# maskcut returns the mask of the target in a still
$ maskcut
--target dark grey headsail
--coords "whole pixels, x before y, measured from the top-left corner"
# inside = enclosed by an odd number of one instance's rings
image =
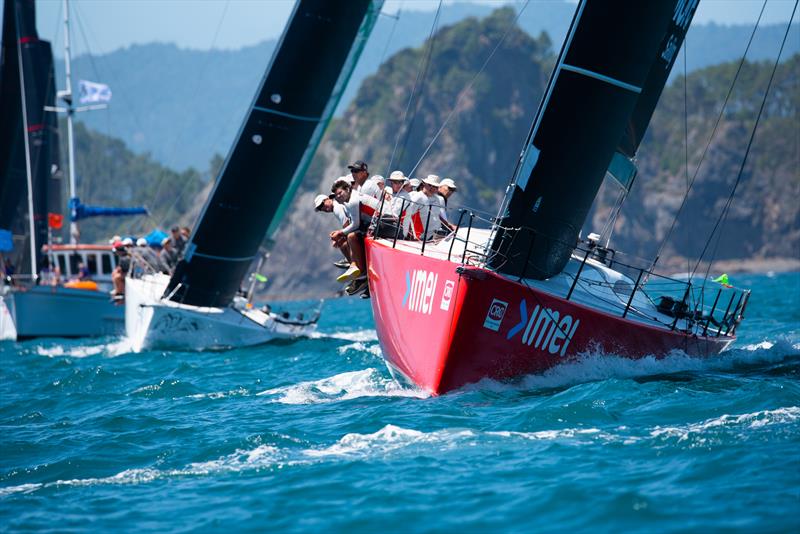
[[[4,0],[2,51],[0,58],[0,183],[0,229],[10,230],[15,236],[15,253],[17,272],[29,271],[35,273],[41,246],[47,242],[48,214],[61,214],[63,210],[61,198],[62,185],[59,158],[57,119],[54,113],[45,111],[45,106],[54,106],[56,94],[52,50],[49,42],[40,40],[37,33],[34,0]],[[30,168],[30,186],[32,201],[28,203],[28,164]],[[30,230],[29,217],[33,218],[33,237]],[[28,158],[26,162],[26,135]]]
[[[489,266],[509,275],[545,279],[559,273],[567,263],[594,198],[618,148],[627,156],[635,153],[695,10],[698,0],[661,0],[657,2],[604,2],[581,0],[520,158],[503,213],[491,244],[494,255]]]
[[[253,260],[265,235],[272,237],[307,168],[369,34],[378,16],[383,0],[349,0],[345,2],[332,2],[328,0],[299,0],[292,13],[252,105],[186,249],[185,258],[177,267],[165,294],[175,301],[198,306],[224,307],[230,303]]]

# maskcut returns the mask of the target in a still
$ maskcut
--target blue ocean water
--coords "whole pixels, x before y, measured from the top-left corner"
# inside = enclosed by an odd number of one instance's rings
[[[733,282],[754,291],[734,349],[706,361],[675,354],[663,360],[633,361],[595,354],[537,376],[527,376],[509,383],[487,381],[435,399],[393,383],[382,362],[368,303],[357,298],[327,301],[317,338],[226,352],[200,353],[166,352],[128,353],[125,340],[0,342],[0,530],[264,530],[373,532],[430,531],[653,531],[798,531],[800,527],[800,273],[733,276]]]

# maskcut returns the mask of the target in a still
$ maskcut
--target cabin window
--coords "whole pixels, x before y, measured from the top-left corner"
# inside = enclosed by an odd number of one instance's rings
[[[65,256],[63,254],[59,254],[55,257],[57,257],[58,264],[60,271],[63,275],[68,275],[67,269],[66,260]]]
[[[102,274],[111,274],[112,270],[111,261],[111,254],[101,254],[102,270]]]
[[[69,256],[70,275],[75,277],[78,273],[79,269],[79,265],[82,261],[81,254],[74,253]]]
[[[97,261],[97,254],[87,254],[87,267],[91,275],[96,275],[97,273],[98,262]]]

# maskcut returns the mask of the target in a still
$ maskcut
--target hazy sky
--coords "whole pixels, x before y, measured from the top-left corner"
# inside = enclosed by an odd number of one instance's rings
[[[75,18],[72,30],[74,56],[83,53],[88,46],[93,54],[100,54],[133,44],[149,43],[154,41],[174,43],[183,48],[202,49],[235,49],[279,36],[294,2],[290,0],[71,0],[71,9]],[[726,24],[754,23],[763,0],[701,0],[694,22]],[[44,39],[62,41],[62,0],[38,0],[37,5],[38,30]],[[786,22],[790,16],[794,0],[769,0],[762,23]],[[433,11],[439,3],[435,0],[387,0],[383,8],[384,12],[395,13],[400,7],[404,10]],[[523,5],[521,0],[476,0],[480,3],[498,6],[508,4]],[[560,0],[531,0],[541,10],[547,2]],[[61,46],[55,46],[56,54],[61,56]]]

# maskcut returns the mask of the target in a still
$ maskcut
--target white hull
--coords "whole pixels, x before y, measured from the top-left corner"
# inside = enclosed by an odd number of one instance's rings
[[[22,288],[7,288],[0,304],[0,339],[26,339],[42,337],[92,337],[122,334],[124,327],[124,315],[122,306],[112,301],[107,293],[101,291],[49,286],[33,286]]]
[[[276,339],[288,339],[308,336],[317,329],[315,324],[291,324],[281,321],[280,317],[257,310],[239,310],[231,307],[223,308],[200,307],[182,304],[161,298],[169,280],[165,274],[153,274],[137,279],[127,278],[125,293],[125,319],[126,333],[131,342],[134,351],[157,349],[190,350],[216,350],[257,345]]]

